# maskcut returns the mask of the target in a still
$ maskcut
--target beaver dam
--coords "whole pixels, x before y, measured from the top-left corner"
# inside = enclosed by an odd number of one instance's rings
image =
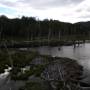
[[[84,84],[85,85],[89,85],[81,81],[83,77],[83,68],[82,66],[78,64],[76,60],[74,60],[67,58],[56,57],[52,57],[48,55],[41,55],[37,52],[25,51],[13,50],[9,50],[9,53],[6,52],[8,51],[2,50],[0,52],[0,71],[2,78],[1,80],[0,78],[0,90],[82,90]],[[9,73],[5,74],[5,71]],[[7,69],[10,68],[12,69]]]

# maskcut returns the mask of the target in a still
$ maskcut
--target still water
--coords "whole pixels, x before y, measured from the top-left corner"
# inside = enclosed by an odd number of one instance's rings
[[[56,47],[42,46],[43,47],[30,48],[30,50],[34,50],[39,52],[41,54],[46,55],[50,55],[54,57],[56,56],[61,57],[66,57],[77,60],[77,62],[83,66],[84,68],[84,75],[85,79],[84,77],[83,81],[86,82],[90,83],[90,43],[85,43],[87,44],[82,44],[78,47],[74,48],[73,46],[68,46]],[[0,90],[18,90],[19,87],[24,85],[24,83],[22,81],[18,82],[11,81],[5,84],[4,81],[5,81],[8,74],[9,73],[4,73],[6,74],[0,75]],[[22,50],[27,50],[27,48],[19,48]],[[3,85],[4,84],[6,85]]]
[[[83,66],[84,68],[84,77],[87,77],[83,80],[86,82],[90,83],[90,43],[85,43],[87,44],[83,44],[78,47],[78,45],[75,49],[73,46],[69,46],[55,47],[44,46],[42,47],[36,48],[37,52],[38,50],[40,54],[49,55],[53,56],[54,58],[55,56],[62,57],[66,57],[77,60],[77,62]]]

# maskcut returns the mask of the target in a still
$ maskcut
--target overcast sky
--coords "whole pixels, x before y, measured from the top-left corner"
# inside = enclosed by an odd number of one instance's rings
[[[85,21],[89,21],[90,19],[90,0],[0,0],[0,15],[4,15],[3,14],[9,17],[9,18],[20,17],[24,15],[27,16],[33,16],[40,19],[44,19],[48,18],[49,20],[50,18],[53,19],[59,20],[61,21],[74,23],[73,22]]]

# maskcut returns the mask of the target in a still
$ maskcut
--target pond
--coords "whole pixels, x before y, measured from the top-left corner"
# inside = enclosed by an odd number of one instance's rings
[[[84,43],[86,44],[81,44],[81,45],[74,48],[73,46],[69,46],[55,47],[44,46],[36,48],[33,49],[37,49],[35,50],[39,51],[40,54],[49,55],[53,56],[54,58],[55,56],[62,57],[66,57],[77,60],[77,62],[83,66],[84,68],[84,76],[87,77],[83,80],[86,82],[90,83],[90,43]]]

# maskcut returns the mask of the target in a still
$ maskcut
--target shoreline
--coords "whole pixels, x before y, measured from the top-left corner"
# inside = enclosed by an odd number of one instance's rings
[[[14,42],[10,41],[12,42],[4,41],[2,41],[0,45],[0,48],[5,48],[4,44],[6,44],[7,48],[21,48],[30,47],[34,47],[47,46],[53,46],[51,47],[56,46],[69,46],[74,45],[74,46],[78,45],[79,47],[80,44],[84,44],[86,42],[82,40],[77,41],[79,40],[69,41],[65,40],[67,41],[54,40],[51,40],[47,41],[49,40],[43,41],[44,40],[40,41],[42,40],[36,41],[38,40],[34,40],[32,41],[28,41],[18,42],[12,41]]]
[[[62,78],[62,74],[61,76],[60,72],[61,70],[61,72],[65,77],[64,76],[63,78],[67,84],[71,87],[73,87],[73,83],[75,83],[76,86],[74,87],[77,87],[77,83],[79,83],[79,78],[81,81],[81,77],[83,72],[83,67],[77,63],[77,61],[67,58],[57,57],[53,57],[46,55],[41,55],[30,52],[26,52],[26,51],[23,52],[19,51],[15,51],[12,56],[13,58],[14,68],[10,71],[11,79],[12,80],[16,81],[20,81],[21,80],[26,82],[26,80],[27,82],[28,80],[31,84],[32,82],[29,81],[30,80],[28,79],[34,75],[35,77],[31,79],[36,81],[38,76],[41,81],[43,79],[45,82],[50,81],[49,84],[51,85],[51,88],[52,86],[53,88],[52,83],[53,82],[53,84],[55,84],[57,80],[58,85],[60,81],[61,81],[63,85],[63,82],[61,78]],[[26,68],[26,71],[22,72],[20,68],[22,68],[22,67]],[[30,60],[28,61],[26,60],[30,57],[32,60],[30,62]],[[30,56],[26,59],[25,60],[25,56],[26,56],[28,55]],[[49,78],[48,77],[45,73],[48,72]],[[31,58],[30,54],[31,55],[33,55],[35,56]],[[70,83],[73,82],[72,85],[69,85],[69,83]],[[23,58],[23,63],[22,61],[18,61],[18,60],[22,60]],[[14,58],[16,58],[15,60],[14,62]],[[11,85],[13,84],[9,82]],[[56,87],[56,88],[58,87],[54,85]],[[65,88],[67,88],[66,85]],[[28,66],[29,66],[29,67],[25,67]],[[61,67],[62,69],[59,68]],[[30,67],[30,69],[28,68]],[[53,80],[52,82],[51,80]],[[35,83],[34,81],[33,84],[34,83]],[[16,84],[15,82],[14,84]],[[17,56],[14,56],[15,55]]]

